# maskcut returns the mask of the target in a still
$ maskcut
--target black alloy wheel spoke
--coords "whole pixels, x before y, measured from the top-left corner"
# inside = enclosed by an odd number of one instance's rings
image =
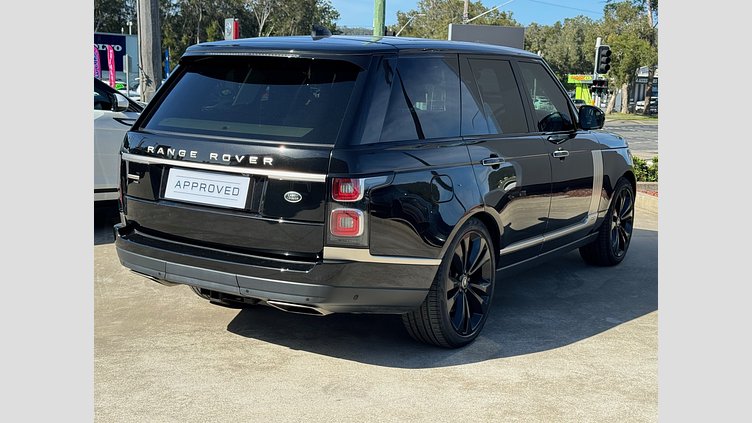
[[[620,249],[620,253],[623,253],[626,248],[629,237],[628,233],[624,227],[620,227],[619,232]]]
[[[461,290],[457,289],[458,290],[455,290],[453,294],[447,296],[447,309],[451,312],[454,306],[459,295],[461,295]]]
[[[467,267],[467,262],[469,258],[470,252],[470,246],[471,248],[470,241],[471,243],[470,237],[467,237],[462,240],[461,245],[462,250],[461,253],[461,261],[462,265],[461,270],[464,271]]]
[[[472,295],[468,296],[468,297],[473,299],[475,304],[477,305],[476,309],[479,309],[478,312],[480,315],[486,308],[486,302],[485,298],[478,294],[475,290],[471,289],[467,291]]]
[[[478,238],[480,246],[479,251],[469,268],[468,267],[467,274],[469,275],[473,275],[487,262],[491,259],[489,250],[487,244],[480,238]]]
[[[464,319],[465,320],[467,301],[466,301],[464,292],[458,290],[458,294],[454,297],[454,306],[453,308],[454,312],[451,318],[452,324],[455,329],[462,332],[465,325]]]
[[[631,214],[632,207],[632,203],[631,196],[629,196],[626,192],[622,194],[622,196],[623,200],[619,215],[622,219],[629,214]]]

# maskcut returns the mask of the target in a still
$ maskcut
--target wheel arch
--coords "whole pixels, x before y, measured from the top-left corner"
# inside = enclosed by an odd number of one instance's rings
[[[497,264],[500,257],[501,229],[500,231],[501,225],[491,212],[492,209],[480,206],[471,210],[460,219],[455,225],[441,250],[441,256],[443,258],[451,242],[456,236],[462,226],[468,221],[473,218],[477,219],[485,226],[488,231],[493,243],[495,260]]]

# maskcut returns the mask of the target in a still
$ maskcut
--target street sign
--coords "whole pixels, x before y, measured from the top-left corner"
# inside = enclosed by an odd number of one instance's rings
[[[226,18],[224,25],[224,34],[225,40],[231,40],[239,38],[239,20],[236,18]]]

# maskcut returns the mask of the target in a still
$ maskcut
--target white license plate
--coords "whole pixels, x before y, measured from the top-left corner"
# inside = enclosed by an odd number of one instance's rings
[[[169,172],[164,198],[210,205],[242,209],[245,207],[250,181],[249,177],[197,171],[173,168]]]

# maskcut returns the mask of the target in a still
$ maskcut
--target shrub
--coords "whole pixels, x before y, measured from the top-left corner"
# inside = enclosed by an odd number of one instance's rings
[[[633,157],[633,166],[637,182],[658,182],[658,157],[656,156],[649,161],[637,157]]]

